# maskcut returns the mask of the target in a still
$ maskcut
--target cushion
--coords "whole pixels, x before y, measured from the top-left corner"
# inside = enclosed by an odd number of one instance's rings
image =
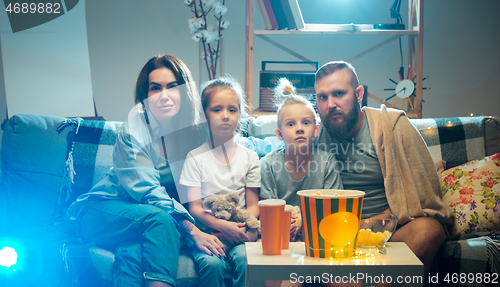
[[[113,265],[117,257],[115,256],[120,252],[124,252],[129,248],[141,248],[141,244],[126,244],[118,248],[115,253],[109,251],[95,246],[91,243],[75,243],[62,245],[62,252],[66,266],[65,267],[69,276],[68,281],[68,286],[101,286],[103,287],[112,286]],[[182,248],[179,256],[178,267],[176,278],[178,286],[199,286],[198,272],[189,250]],[[227,280],[233,277],[232,268],[230,262],[226,260],[226,266],[224,276]]]
[[[442,181],[443,199],[454,211],[454,222],[452,235],[466,234],[481,231],[499,230],[500,224],[500,152],[493,155],[469,162],[465,164],[443,171],[442,176]]]
[[[27,225],[44,225],[54,222],[57,213],[60,190],[66,158],[68,130],[61,131],[56,128],[67,119],[62,117],[21,114],[12,116],[7,123],[3,132],[1,157],[2,171],[2,182],[0,188],[3,192],[2,197],[8,198],[9,206],[8,205],[9,222],[12,226],[21,227]],[[4,205],[1,210],[7,213]]]
[[[426,119],[409,119],[412,123],[419,131],[427,145],[435,163],[441,160],[446,161],[447,167],[451,168],[488,155],[485,150],[485,117],[479,116],[477,117],[434,118]]]

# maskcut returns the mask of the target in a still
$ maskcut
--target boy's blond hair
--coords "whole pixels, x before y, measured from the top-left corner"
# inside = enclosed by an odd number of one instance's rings
[[[296,104],[302,104],[306,106],[310,110],[313,115],[315,124],[318,122],[317,117],[316,111],[311,102],[303,97],[296,94],[295,89],[292,84],[288,79],[284,78],[280,78],[276,87],[274,90],[275,98],[275,104],[277,107],[277,122],[278,128],[281,128],[283,112],[284,108],[291,105]]]

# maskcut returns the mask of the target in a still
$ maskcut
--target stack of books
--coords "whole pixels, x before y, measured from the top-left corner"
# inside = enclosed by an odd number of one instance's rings
[[[304,29],[305,25],[302,16],[297,0],[255,0],[266,30],[281,30],[285,29],[294,30],[299,30]]]

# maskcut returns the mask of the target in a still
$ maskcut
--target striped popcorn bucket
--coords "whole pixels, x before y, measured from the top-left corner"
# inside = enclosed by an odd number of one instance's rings
[[[309,257],[330,258],[345,258],[352,257],[356,250],[359,227],[364,195],[364,192],[355,190],[302,190],[297,192],[300,198],[303,223],[303,229],[305,241],[306,253]]]

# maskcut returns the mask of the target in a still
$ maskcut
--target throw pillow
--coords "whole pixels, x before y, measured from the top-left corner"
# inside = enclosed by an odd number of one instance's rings
[[[34,226],[50,225],[57,219],[54,211],[58,208],[61,180],[64,175],[64,168],[66,160],[67,139],[69,130],[58,131],[57,127],[66,119],[62,117],[21,114],[12,116],[4,127],[1,149],[2,173],[2,181],[0,185],[0,192],[2,201],[0,215],[5,215],[0,221],[0,234],[9,228],[2,225],[2,219],[8,217],[8,225],[23,228],[27,225]]]
[[[477,232],[482,231],[499,230],[500,224],[500,152],[493,155],[476,160],[471,161],[465,164],[443,171],[442,176],[442,181],[443,199],[454,211],[454,224],[452,234],[453,236],[457,235]]]

